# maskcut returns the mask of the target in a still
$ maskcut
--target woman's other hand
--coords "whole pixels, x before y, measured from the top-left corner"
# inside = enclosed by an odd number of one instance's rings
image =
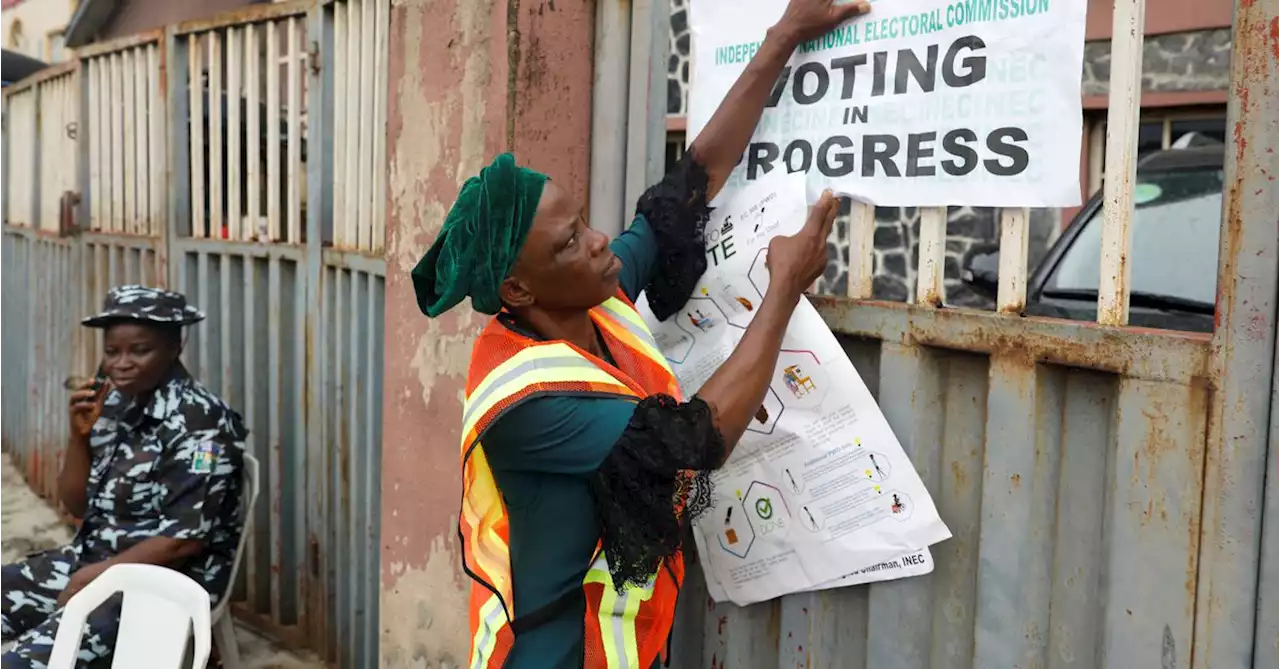
[[[776,285],[797,298],[822,275],[828,262],[827,241],[839,208],[839,200],[827,189],[811,209],[803,229],[794,235],[774,237],[770,242],[766,259],[766,263],[770,273],[770,287]]]
[[[87,439],[93,426],[96,422],[101,413],[103,400],[106,395],[106,388],[105,383],[101,388],[95,389],[94,379],[86,379],[71,394],[69,405],[69,412],[71,436],[78,439]]]
[[[867,0],[854,0],[840,5],[832,0],[790,0],[783,16],[776,25],[782,32],[791,36],[796,44],[807,40],[814,39],[830,31],[840,24],[857,16],[868,13],[871,7]]]

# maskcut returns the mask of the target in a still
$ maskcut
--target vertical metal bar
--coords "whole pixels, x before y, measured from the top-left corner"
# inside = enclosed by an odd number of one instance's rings
[[[256,24],[247,24],[245,29],[246,104],[247,114],[247,215],[249,230],[245,238],[262,239],[266,236],[261,228],[259,219],[261,215],[261,144],[262,140],[259,105],[260,95],[260,73],[263,63],[259,47],[257,28]]]
[[[165,146],[165,174],[161,189],[161,202],[167,203],[167,217],[164,225],[159,227],[161,238],[157,244],[157,264],[163,280],[183,291],[187,290],[180,280],[186,264],[186,258],[179,253],[174,262],[175,242],[179,237],[192,235],[193,223],[192,183],[194,162],[190,150],[189,137],[194,137],[200,125],[200,116],[191,109],[192,89],[197,97],[199,93],[199,69],[192,78],[189,66],[189,54],[199,52],[198,48],[190,49],[190,38],[179,38],[171,26],[165,30],[164,48],[160,55],[163,74],[161,78],[166,87],[159,92],[166,105],[157,112],[165,114],[168,136]]]
[[[345,210],[343,214],[344,238],[349,249],[358,247],[359,233],[358,228],[359,212],[358,185],[361,126],[358,120],[360,111],[359,100],[357,95],[358,85],[345,84],[344,97],[340,102],[346,104],[345,117],[348,126],[345,137],[346,143],[344,154],[345,166],[341,167],[342,181],[334,183],[339,188],[345,190]],[[360,17],[357,0],[348,0],[345,7],[347,34],[346,52],[348,81],[360,70]]]
[[[241,28],[233,26],[227,29],[226,55],[227,59],[227,89],[226,96],[228,111],[227,131],[228,163],[227,169],[229,238],[236,240],[243,240],[249,237],[242,229],[241,206],[242,181],[241,142],[241,116],[243,57],[240,38]]]
[[[269,571],[270,612],[273,620],[279,620],[282,606],[280,568],[284,567],[282,554],[281,515],[285,509],[281,498],[283,462],[282,456],[286,397],[283,386],[282,342],[287,340],[287,333],[283,330],[281,302],[282,297],[280,259],[272,255],[268,261],[268,327],[267,358],[268,390],[271,401],[269,415],[266,451],[270,456],[265,462],[268,468],[268,502],[270,511],[269,530]],[[305,570],[293,568],[292,573],[299,580],[305,580]],[[304,550],[300,544],[298,551]],[[301,610],[295,605],[293,610]]]
[[[40,209],[41,200],[40,195],[41,184],[40,173],[43,162],[43,156],[44,144],[40,136],[41,125],[40,106],[40,92],[38,87],[33,87],[28,97],[30,108],[31,125],[29,163],[31,167],[30,172],[30,187],[26,190],[29,195],[27,225],[34,229],[39,229]]]
[[[1195,635],[1194,668],[1246,666],[1254,647],[1259,552],[1270,407],[1264,389],[1274,377],[1277,309],[1277,238],[1275,224],[1278,206],[1276,151],[1280,109],[1278,102],[1276,46],[1277,5],[1270,2],[1240,2],[1235,5],[1227,126],[1233,133],[1226,153],[1225,180],[1212,377],[1216,384],[1209,418]]]
[[[287,22],[288,30],[287,92],[288,98],[288,165],[287,169],[288,181],[288,244],[298,244],[302,242],[300,187],[304,177],[301,159],[301,83],[300,62],[302,55],[299,32],[302,27],[296,17],[290,17]]]
[[[941,306],[945,300],[944,276],[947,214],[947,207],[926,207],[919,210],[920,222],[919,257],[915,295],[915,302],[922,305]]]
[[[932,352],[924,348],[885,343],[881,349],[879,401],[885,410],[885,416],[927,488],[934,494],[938,493],[943,427],[941,368],[940,361]],[[866,666],[889,669],[924,669],[929,666],[931,645],[919,641],[931,638],[933,618],[933,585],[931,577],[925,576],[900,581],[872,584],[869,591]]]
[[[111,233],[121,233],[128,231],[125,207],[126,198],[125,194],[127,178],[124,165],[124,132],[125,120],[122,116],[123,78],[122,54],[117,52],[110,55],[111,79],[110,93],[107,100],[110,111],[110,124],[112,137],[111,154],[112,189],[112,218]]]
[[[223,69],[221,35],[217,30],[208,33],[206,37],[208,41],[208,85],[209,125],[208,131],[209,145],[209,219],[210,223],[209,236],[218,239],[225,239],[224,194],[225,163],[223,156],[224,139],[223,112],[226,100],[223,83]]]
[[[106,60],[100,56],[90,60],[90,119],[91,173],[91,189],[89,194],[91,202],[92,218],[90,228],[96,231],[103,229],[109,217],[108,194],[110,190],[110,177],[107,161],[109,154],[109,130],[108,117],[103,114],[107,90],[106,83]]]
[[[1280,382],[1273,369],[1270,424],[1263,511],[1264,516],[1259,564],[1259,578],[1257,610],[1254,638],[1254,653],[1252,669],[1267,669],[1280,665],[1280,605],[1277,601],[1280,590],[1280,558],[1277,554],[1280,541],[1278,490],[1280,486],[1277,481],[1278,433],[1280,426],[1280,403],[1278,403],[1277,386]]]
[[[279,46],[277,34],[277,22],[270,21],[266,23],[266,109],[267,113],[265,138],[267,153],[267,210],[269,237],[271,241],[280,241],[280,212],[281,198],[280,149],[279,58]]]
[[[1195,581],[1199,537],[1192,531],[1200,517],[1207,389],[1124,377],[1119,383],[1115,442],[1107,512],[1108,537],[1104,546],[1106,583],[1101,666],[1120,668],[1144,666],[1190,666],[1196,592],[1189,585]],[[1147,638],[1153,643],[1138,643]]]
[[[353,269],[350,275],[349,322],[349,357],[346,374],[350,400],[347,419],[348,469],[346,488],[346,499],[350,517],[346,528],[348,548],[347,571],[340,576],[348,582],[349,606],[344,633],[344,652],[350,666],[356,666],[359,632],[363,625],[364,615],[360,572],[364,533],[362,524],[364,471],[363,466],[363,454],[369,446],[361,438],[363,430],[361,410],[362,399],[369,391],[360,383],[364,343],[361,336],[361,312],[365,310],[360,300],[362,282],[368,277]],[[369,6],[373,0],[366,0],[366,19],[370,19]]]
[[[136,62],[134,49],[127,49],[121,53],[122,64],[121,83],[122,81],[121,100],[123,108],[123,143],[122,147],[124,171],[124,218],[125,230],[132,234],[138,234],[137,201],[137,187],[136,140],[138,115],[135,105]]]
[[[151,233],[150,198],[149,192],[151,169],[148,144],[150,139],[149,118],[149,111],[147,103],[150,80],[147,65],[147,46],[142,46],[133,50],[135,62],[134,77],[135,142],[133,149],[136,154],[135,161],[135,217],[138,234],[147,235]]]
[[[233,391],[233,381],[235,370],[233,369],[232,358],[231,323],[235,308],[244,306],[233,304],[231,293],[231,260],[229,251],[223,250],[218,252],[219,274],[219,352],[218,359],[219,363],[220,395],[224,398],[231,398]]]
[[[1054,545],[1055,558],[1051,599],[1051,628],[1049,634],[1049,669],[1092,669],[1096,667],[1103,626],[1098,623],[1103,566],[1099,556],[1103,555],[1105,502],[1107,498],[1110,444],[1115,442],[1111,430],[1113,421],[1098,418],[1115,416],[1115,383],[1113,377],[1072,370],[1067,372],[1065,403],[1062,412],[1062,457]]]
[[[381,254],[385,246],[387,193],[386,188],[387,162],[386,158],[388,79],[388,64],[389,0],[375,0],[378,9],[375,18],[376,32],[375,62],[376,84],[374,91],[375,107],[373,127],[374,152],[372,170],[374,178],[373,183],[373,238],[371,249],[374,253]]]
[[[175,38],[186,47],[189,65],[190,149],[190,171],[192,236],[198,238],[210,236],[206,224],[205,169],[204,140],[207,125],[204,107],[206,85],[201,60],[203,51],[197,35]]]
[[[1132,236],[1131,221],[1134,208],[1133,183],[1136,176],[1137,138],[1140,109],[1142,54],[1144,30],[1145,0],[1114,0],[1105,160],[1102,241],[1098,309],[1098,323],[1105,325],[1125,325],[1128,321]]]
[[[381,493],[380,431],[381,417],[381,357],[374,353],[382,348],[383,321],[378,307],[382,282],[381,277],[370,274],[367,281],[366,304],[366,317],[363,373],[365,380],[364,436],[362,452],[365,459],[365,478],[361,483],[363,516],[359,527],[363,539],[360,569],[364,584],[364,623],[360,629],[362,651],[356,666],[376,666],[378,653],[379,587],[380,580],[379,553]],[[385,7],[388,0],[379,0],[380,7]],[[385,32],[385,21],[380,24]],[[386,14],[382,11],[381,16],[385,20]]]
[[[372,248],[372,205],[371,198],[373,159],[373,140],[380,132],[373,120],[374,104],[374,54],[377,47],[374,22],[374,5],[376,0],[360,0],[362,12],[360,45],[361,57],[360,96],[361,105],[360,114],[358,192],[359,199],[356,247],[364,252]]]
[[[32,228],[43,231],[47,226],[48,210],[51,205],[48,190],[54,183],[52,166],[54,161],[52,155],[47,158],[45,154],[53,149],[54,144],[50,130],[58,122],[51,113],[53,107],[47,101],[52,97],[49,88],[49,83],[36,85],[32,88],[36,101],[36,137],[42,149],[35,154],[35,168],[33,172],[36,180],[36,185],[33,211]]]
[[[630,3],[623,0],[601,0],[596,13],[594,78],[592,89],[591,176],[589,204],[589,219],[593,227],[614,237],[624,229],[626,209],[626,166],[628,116],[627,111],[631,32],[631,18]]]
[[[333,593],[333,608],[330,619],[331,645],[336,645],[340,658],[344,655],[343,633],[348,627],[348,617],[351,598],[349,579],[344,577],[351,557],[350,546],[346,540],[350,533],[351,513],[347,480],[348,457],[352,447],[347,429],[348,409],[354,399],[349,385],[348,350],[353,346],[349,339],[350,307],[350,292],[347,287],[351,280],[350,274],[345,269],[335,268],[333,275],[333,317],[331,324],[334,335],[334,351],[330,362],[334,393],[330,409],[331,421],[325,440],[334,445],[330,450],[329,483],[329,532],[330,540],[326,564],[327,583]]]
[[[846,285],[846,296],[853,299],[871,299],[873,295],[875,210],[873,205],[855,200],[851,202],[849,218],[849,255]]]
[[[975,634],[974,668],[1040,666],[1046,663],[1053,554],[1052,532],[1057,493],[1060,442],[1039,434],[1037,417],[1053,413],[1040,411],[1042,387],[1035,362],[1013,355],[991,356],[982,493],[982,519],[977,590],[979,606]],[[1043,401],[1044,406],[1054,406],[1053,401]]]
[[[210,281],[209,262],[208,253],[201,251],[197,251],[197,268],[195,280],[197,287],[197,294],[198,304],[204,309],[210,310],[208,289]],[[211,374],[210,363],[210,349],[213,336],[207,325],[205,331],[199,339],[198,345],[199,376],[206,378]]]
[[[256,320],[258,308],[258,297],[256,291],[258,282],[257,259],[247,253],[244,257],[242,280],[242,289],[244,298],[243,337],[244,344],[243,373],[245,392],[243,406],[245,423],[255,430],[259,424],[259,403],[274,397],[268,393],[265,397],[259,393],[257,380],[261,339]],[[245,597],[250,606],[257,612],[260,600],[259,585],[259,557],[263,548],[260,544],[261,526],[256,509],[248,509],[248,517],[254,519],[254,531],[249,533],[242,562],[245,567]],[[261,463],[266,461],[262,456],[270,442],[264,434],[251,434],[251,450]],[[275,338],[275,332],[267,332],[269,338]],[[271,311],[275,306],[267,305],[267,311]]]
[[[346,149],[347,135],[353,124],[346,122],[346,108],[349,103],[346,86],[350,78],[347,75],[347,9],[335,5],[333,11],[334,34],[332,63],[335,71],[333,79],[334,96],[339,102],[333,105],[333,141],[335,178],[330,186],[334,189],[334,214],[332,240],[335,248],[347,248],[352,242],[347,236],[346,200],[347,196],[345,185],[349,181],[346,177]]]
[[[166,144],[166,128],[170,119],[183,118],[165,115],[166,103],[164,73],[161,68],[161,62],[172,63],[172,59],[162,62],[160,48],[153,44],[147,47],[148,108],[149,158],[149,219],[148,234],[165,237],[167,202],[170,196],[167,185],[174,181],[169,178],[168,155]],[[160,253],[158,261],[162,278],[167,274],[167,253]]]
[[[974,633],[977,610],[977,579],[981,525],[981,477],[989,390],[989,366],[987,361],[976,357],[943,355],[945,376],[939,385],[944,389],[944,415],[940,438],[942,451],[937,474],[938,488],[932,492],[937,509],[953,535],[952,539],[930,548],[936,566],[931,577],[934,596],[933,614],[931,669],[947,669],[972,666]]]
[[[314,51],[320,54],[321,68],[309,68],[308,145],[307,178],[307,209],[304,264],[299,275],[305,279],[305,294],[301,309],[304,345],[296,347],[299,365],[305,379],[305,394],[300,398],[306,411],[300,413],[300,435],[306,436],[297,453],[296,471],[304,474],[306,494],[293,501],[300,521],[295,528],[296,540],[305,546],[309,537],[327,537],[324,519],[328,517],[326,499],[326,473],[328,449],[323,419],[329,407],[324,369],[327,337],[323,323],[328,322],[322,304],[325,295],[322,228],[325,220],[332,220],[332,192],[333,176],[331,119],[335,103],[333,68],[326,65],[334,60],[328,56],[334,53],[334,29],[330,15],[342,12],[341,7],[318,5],[307,14],[307,34],[315,43]],[[306,625],[313,636],[326,630],[326,612],[322,609],[328,592],[321,582],[308,578],[304,600],[310,613]],[[314,574],[326,575],[326,557],[319,554]],[[305,569],[310,561],[301,561],[297,568]],[[326,638],[321,634],[312,638]]]
[[[89,131],[88,142],[92,151],[91,162],[98,172],[96,186],[91,181],[89,193],[92,199],[87,204],[91,213],[89,228],[94,230],[105,229],[111,213],[110,206],[111,183],[110,166],[111,127],[108,96],[110,91],[110,56],[101,56],[88,61],[90,66],[88,77],[91,87],[87,110],[84,115]]]
[[[1029,210],[1025,208],[1003,208],[1000,213],[1001,233],[1000,245],[999,280],[997,295],[997,310],[1002,313],[1020,314],[1025,309],[1028,266],[1029,232],[1028,227]]]
[[[628,116],[627,126],[625,195],[623,215],[618,221],[621,226],[629,225],[629,208],[634,206],[645,188],[661,179],[665,162],[667,63],[670,45],[670,3],[659,0],[633,0],[630,33]]]
[[[94,162],[92,157],[96,149],[96,136],[92,126],[97,125],[91,98],[97,95],[93,91],[93,61],[82,61],[77,74],[74,117],[77,130],[77,139],[73,148],[77,156],[77,176],[75,190],[79,191],[81,197],[76,212],[76,224],[81,230],[91,226],[93,207],[94,189],[97,185],[93,172]],[[74,246],[74,258],[79,259],[81,244],[77,242]],[[76,330],[78,338],[81,330]]]

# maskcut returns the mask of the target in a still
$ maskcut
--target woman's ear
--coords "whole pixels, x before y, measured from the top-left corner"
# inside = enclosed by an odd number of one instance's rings
[[[533,294],[522,281],[514,277],[507,277],[502,283],[499,289],[499,293],[502,303],[507,306],[513,308],[521,308],[533,305],[535,301]]]

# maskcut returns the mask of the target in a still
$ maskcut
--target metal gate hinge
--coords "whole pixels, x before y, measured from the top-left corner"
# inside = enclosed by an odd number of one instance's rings
[[[312,74],[318,75],[321,70],[320,53],[317,41],[312,40],[309,44],[308,51],[308,55],[309,67]]]

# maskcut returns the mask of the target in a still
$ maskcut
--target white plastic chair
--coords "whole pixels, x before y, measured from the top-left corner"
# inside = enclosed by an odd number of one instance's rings
[[[252,530],[253,512],[259,492],[259,463],[254,457],[246,453],[244,457],[242,493],[241,497],[242,531],[235,555],[227,587],[212,613],[214,638],[218,648],[224,669],[242,669],[238,646],[236,639],[233,618],[228,609],[247,538]]]
[[[209,596],[201,584],[178,572],[164,567],[141,564],[120,564],[109,568],[69,600],[64,608],[48,665],[49,669],[74,669],[89,614],[118,592],[123,594],[120,623],[112,657],[112,667],[124,669],[175,669],[182,666],[189,635],[194,632],[193,669],[200,669],[206,665],[211,646],[211,617]]]

